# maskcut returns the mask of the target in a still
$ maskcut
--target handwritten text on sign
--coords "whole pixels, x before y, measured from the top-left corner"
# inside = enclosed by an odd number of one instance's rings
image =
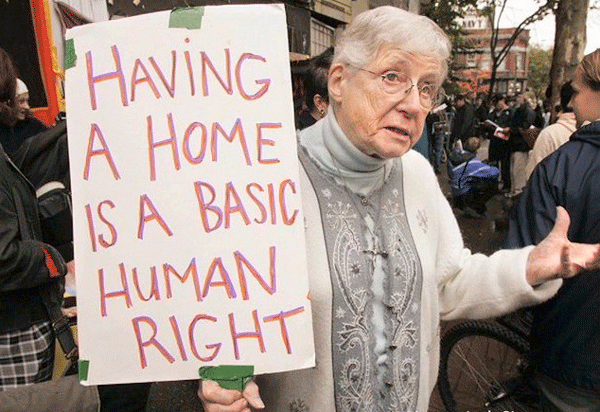
[[[302,220],[285,35],[264,29],[285,30],[285,17],[279,5],[206,7],[201,30],[163,29],[168,13],[157,13],[125,21],[105,23],[71,31],[78,60],[76,66],[67,71],[67,101],[69,105],[69,140],[72,177],[82,359],[90,360],[89,383],[185,379],[196,377],[199,365],[250,364],[260,373],[312,366],[313,352]],[[236,23],[263,27],[229,31],[231,37],[216,34],[210,27]],[[113,345],[119,345],[119,355],[114,361],[106,358],[115,357]],[[248,19],[249,10],[257,17]]]

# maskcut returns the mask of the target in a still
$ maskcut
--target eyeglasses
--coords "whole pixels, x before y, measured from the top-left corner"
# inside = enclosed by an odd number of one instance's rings
[[[420,86],[413,83],[410,77],[403,73],[394,71],[387,71],[382,74],[375,73],[369,70],[352,66],[356,69],[370,73],[381,78],[382,82],[382,87],[385,92],[391,95],[401,94],[403,100],[407,96],[408,96],[414,87],[416,87],[418,91],[420,104],[423,108],[429,109],[433,107],[438,103],[440,98],[439,87],[432,84],[426,83]]]

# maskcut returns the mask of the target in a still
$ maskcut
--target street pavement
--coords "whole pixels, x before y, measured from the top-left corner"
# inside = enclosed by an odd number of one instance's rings
[[[191,381],[167,382],[154,383],[151,389],[146,412],[202,412],[202,406],[197,396],[198,380]]]

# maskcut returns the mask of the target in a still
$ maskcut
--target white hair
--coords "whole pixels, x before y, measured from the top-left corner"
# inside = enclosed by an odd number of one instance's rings
[[[451,44],[447,36],[437,24],[428,18],[391,6],[381,6],[361,13],[346,27],[337,40],[335,47],[334,63],[348,64],[360,68],[373,61],[382,48],[389,46],[396,47],[406,52],[425,55],[440,61],[442,70],[441,77],[445,78],[447,71],[447,61],[450,56]]]
[[[26,85],[21,79],[17,78],[16,96],[18,96],[25,93],[28,93],[28,89]]]

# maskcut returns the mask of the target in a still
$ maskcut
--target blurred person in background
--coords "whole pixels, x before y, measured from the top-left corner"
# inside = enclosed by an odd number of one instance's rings
[[[29,92],[25,83],[17,77],[16,70],[14,64],[10,63],[14,70],[11,72],[6,71],[0,74],[3,77],[0,80],[0,142],[3,146],[6,153],[12,157],[26,139],[47,129],[46,125],[31,114],[29,103]],[[7,61],[12,61],[9,55],[2,49],[0,49],[0,59]]]
[[[448,173],[454,204],[458,209],[464,212],[470,217],[479,218],[483,217],[487,210],[486,204],[498,191],[498,182],[500,173],[498,169],[483,162],[476,156],[477,150],[480,148],[482,139],[477,137],[471,137],[464,143],[464,150],[460,151],[452,151],[448,157]]]
[[[468,99],[466,93],[456,95],[454,107],[455,105],[456,112],[453,119],[450,137],[450,145],[452,146],[458,140],[464,143],[469,137],[475,136],[475,131],[476,117],[475,108]]]
[[[327,79],[333,56],[333,48],[329,48],[319,55],[313,58],[309,63],[307,72],[305,76],[305,103],[308,109],[300,113],[298,120],[298,129],[301,130],[312,125],[318,120],[322,119],[327,113],[329,102],[327,86]]]
[[[427,135],[429,139],[428,144],[428,154],[427,156],[434,169],[435,173],[439,175],[441,171],[442,156],[444,150],[444,146],[447,141],[450,128],[450,117],[447,112],[449,108],[449,103],[446,98],[445,101],[438,106],[432,109],[426,119],[426,125]]]
[[[487,102],[485,93],[479,93],[477,94],[475,110],[475,115],[477,123],[481,123],[485,121],[488,117],[490,110],[488,106],[488,102]]]
[[[497,128],[490,128],[488,136],[490,140],[488,155],[488,160],[492,163],[498,166],[501,173],[502,188],[502,192],[509,193],[511,185],[510,172],[510,149],[508,141],[509,135],[495,129]],[[512,114],[510,109],[506,101],[506,97],[501,94],[497,94],[492,99],[493,105],[493,109],[487,118],[500,128],[504,128],[508,126],[510,122]]]
[[[527,181],[525,172],[530,148],[523,136],[523,132],[533,126],[535,119],[535,113],[532,107],[531,99],[523,93],[516,96],[515,106],[516,107],[512,115],[509,125],[505,130],[509,135],[510,164],[511,190],[507,196],[514,197],[520,194],[525,186]]]
[[[562,145],[567,142],[576,129],[576,122],[575,115],[569,103],[574,93],[570,80],[561,87],[560,94],[560,103],[557,121],[553,124],[546,127],[541,131],[537,138],[534,146],[529,154],[528,161],[525,172],[528,180],[539,162]]]
[[[3,139],[0,143],[0,391],[50,380],[52,376],[55,338],[51,320],[56,316],[61,316],[61,306],[63,291],[63,278],[67,272],[67,266],[60,254],[55,248],[43,242],[35,189],[5,153]],[[0,48],[0,117],[3,127],[15,127],[22,113],[17,101],[17,83],[16,70],[8,54]]]

